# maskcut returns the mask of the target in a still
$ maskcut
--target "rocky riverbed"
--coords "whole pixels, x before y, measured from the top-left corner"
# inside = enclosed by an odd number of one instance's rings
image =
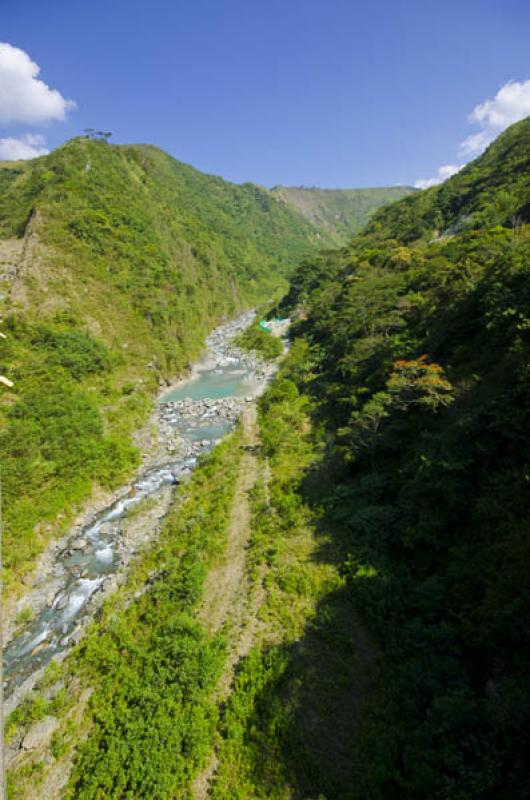
[[[156,534],[170,503],[174,488],[190,475],[200,455],[212,447],[235,426],[243,407],[263,391],[274,373],[275,365],[264,363],[251,354],[243,353],[233,343],[233,339],[252,322],[253,311],[217,328],[208,338],[205,358],[192,368],[189,377],[164,391],[146,428],[152,433],[143,437],[150,444],[144,455],[141,471],[132,482],[111,495],[104,496],[79,517],[67,536],[52,545],[40,559],[34,584],[18,604],[14,618],[19,624],[12,622],[7,633],[4,655],[5,683],[8,711],[32,687],[52,658],[62,658],[72,644],[79,640],[86,625],[109,592],[113,591],[126,576],[128,563]]]

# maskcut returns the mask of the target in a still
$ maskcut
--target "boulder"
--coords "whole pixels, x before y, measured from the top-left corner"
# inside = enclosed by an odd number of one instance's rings
[[[48,743],[51,737],[59,725],[59,720],[55,717],[51,716],[47,716],[32,726],[24,738],[21,747],[25,750],[34,750]]]
[[[74,542],[70,544],[70,549],[73,550],[83,550],[87,547],[88,543],[86,539],[81,538],[74,541]]]

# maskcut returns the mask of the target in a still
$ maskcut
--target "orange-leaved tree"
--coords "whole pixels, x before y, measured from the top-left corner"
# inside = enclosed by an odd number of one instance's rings
[[[437,363],[429,362],[427,355],[422,355],[415,359],[394,361],[390,375],[383,390],[375,393],[363,404],[362,408],[353,412],[348,426],[338,432],[347,436],[353,446],[350,457],[360,448],[369,447],[373,450],[376,441],[380,433],[382,421],[396,411],[406,411],[414,407],[421,407],[435,412],[441,407],[449,405],[454,399],[454,388],[444,375],[443,368]]]

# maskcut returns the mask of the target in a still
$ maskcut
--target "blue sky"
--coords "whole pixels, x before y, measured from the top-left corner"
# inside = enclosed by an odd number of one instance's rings
[[[20,112],[3,117],[0,100],[0,139],[24,140],[30,148],[53,147],[89,126],[114,131],[114,142],[151,142],[201,169],[235,181],[249,180],[266,185],[372,186],[410,183],[437,175],[440,167],[456,168],[475,153],[458,149],[470,135],[482,134],[482,146],[508,122],[530,111],[530,6],[527,0],[382,0],[369,3],[352,0],[104,0],[1,0],[0,40],[24,51],[40,68],[39,79],[77,105],[47,117]],[[494,97],[511,80],[513,86],[472,122],[468,117],[475,107]]]

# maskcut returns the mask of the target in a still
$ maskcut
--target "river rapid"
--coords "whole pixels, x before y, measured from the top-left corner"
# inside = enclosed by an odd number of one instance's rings
[[[91,515],[81,527],[77,527],[49,552],[47,591],[42,591],[42,602],[33,598],[31,622],[17,630],[4,647],[4,687],[9,711],[34,684],[52,658],[63,658],[69,647],[81,638],[84,628],[108,592],[114,589],[125,572],[128,561],[156,533],[160,519],[168,508],[174,488],[189,476],[201,454],[209,450],[233,429],[244,406],[263,391],[273,374],[275,366],[265,365],[253,356],[239,350],[231,343],[235,336],[249,325],[255,314],[250,312],[217,328],[206,339],[207,350],[204,359],[192,369],[191,377],[182,381],[159,398],[155,415],[158,438],[157,459],[140,472],[134,481],[117,492],[110,504]],[[137,536],[126,536],[127,522],[137,516]],[[143,519],[140,509],[147,509]],[[45,579],[41,577],[41,585],[46,586]]]

